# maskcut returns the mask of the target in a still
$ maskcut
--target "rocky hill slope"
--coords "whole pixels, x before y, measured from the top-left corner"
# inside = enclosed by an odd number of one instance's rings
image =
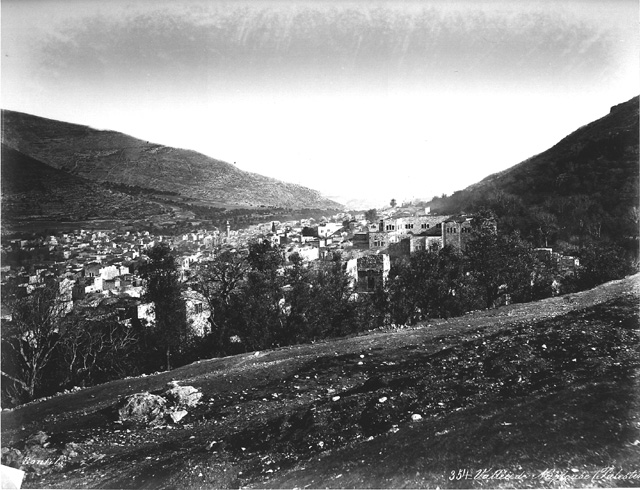
[[[53,220],[71,221],[103,219],[135,219],[141,217],[160,216],[169,213],[163,206],[120,192],[107,189],[95,183],[78,176],[72,175],[44,164],[2,144],[1,155],[1,170],[3,229],[24,221]]]
[[[365,488],[578,487],[640,485],[640,427],[636,418],[640,408],[640,349],[638,303],[640,296],[640,274],[587,291],[527,304],[518,304],[409,328],[376,331],[359,336],[199,362],[171,371],[151,376],[121,380],[39,401],[2,413],[2,462],[28,470],[25,488],[293,488]],[[144,391],[157,409],[147,417],[131,418],[131,395]],[[179,407],[174,397],[176,384],[186,387],[187,398]]]
[[[638,173],[638,151],[639,97],[634,97],[628,101],[612,107],[609,114],[576,130],[548,150],[506,170],[489,176],[465,190],[470,191],[493,185],[503,186],[504,190],[513,193],[531,193],[539,197],[558,191],[561,194],[580,193],[591,193],[598,190],[597,185],[614,187],[623,183],[618,189],[633,196],[633,182],[626,182],[624,178]]]
[[[101,131],[82,126],[7,110],[2,110],[2,141],[9,147],[50,166],[95,182],[110,182],[142,187],[155,190],[177,192],[182,196],[214,203],[219,206],[230,205],[247,207],[260,205],[295,208],[341,209],[341,205],[324,198],[315,190],[252,173],[243,171],[228,163],[214,159],[193,151],[169,147],[144,141],[113,131]]]

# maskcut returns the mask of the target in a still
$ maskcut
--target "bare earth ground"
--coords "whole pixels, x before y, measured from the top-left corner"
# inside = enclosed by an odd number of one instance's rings
[[[512,488],[640,486],[640,335],[639,326],[640,274],[584,292],[531,303],[513,305],[402,329],[375,331],[359,336],[199,362],[169,372],[108,383],[2,412],[2,448],[15,448],[27,454],[28,438],[42,430],[49,436],[40,456],[22,463],[28,471],[22,487],[39,488],[218,488],[230,487],[315,488],[388,488],[393,487]],[[146,391],[161,393],[171,379],[202,390],[202,402],[178,423],[151,427],[118,423],[114,408],[121,396]]]

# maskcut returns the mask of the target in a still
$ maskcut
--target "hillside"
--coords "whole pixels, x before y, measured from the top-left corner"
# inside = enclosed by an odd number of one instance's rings
[[[43,118],[13,111],[2,110],[2,140],[7,146],[41,162],[63,171],[96,182],[110,182],[142,187],[160,191],[176,192],[183,196],[221,206],[272,206],[294,208],[341,209],[341,205],[324,198],[315,190],[252,173],[243,171],[228,163],[214,159],[193,151],[169,147],[144,141],[113,131],[102,131],[83,126]]]
[[[169,372],[121,380],[35,402],[1,414],[3,462],[29,469],[24,488],[307,488],[436,488],[542,488],[640,486],[640,426],[636,423],[640,407],[639,274],[580,293],[472,313],[465,316],[402,329],[377,331],[359,336],[199,362]],[[171,380],[199,389],[203,397],[182,420],[149,426],[117,421],[115,409],[123,396],[146,391],[162,394]]]
[[[14,225],[27,221],[37,221],[70,220],[74,221],[104,219],[136,219],[142,217],[159,216],[168,212],[163,207],[123,193],[106,189],[97,184],[77,176],[71,175],[46,165],[2,144],[1,155],[2,164],[1,170],[3,229],[10,228]]]
[[[550,231],[559,239],[569,241],[576,237],[590,236],[596,238],[607,236],[616,240],[630,236],[637,236],[637,210],[639,195],[639,98],[635,97],[626,102],[612,107],[609,114],[580,128],[546,151],[499,173],[491,175],[479,182],[446,198],[434,200],[430,203],[433,211],[445,213],[468,212],[484,206],[491,207],[503,217],[509,216],[524,231],[534,237],[536,228],[551,227]]]

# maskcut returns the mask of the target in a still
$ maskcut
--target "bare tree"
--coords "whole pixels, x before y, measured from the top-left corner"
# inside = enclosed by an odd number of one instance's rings
[[[87,316],[75,314],[66,318],[64,323],[65,333],[61,346],[62,358],[67,369],[65,383],[91,384],[125,376],[131,374],[127,368],[127,353],[130,347],[139,341],[132,328],[118,321],[115,314],[94,314]]]
[[[14,295],[5,295],[4,302],[9,308],[11,312],[11,320],[3,326],[3,344],[8,347],[12,354],[6,361],[3,356],[2,376],[11,381],[28,400],[33,399],[38,388],[44,372],[48,366],[56,349],[63,340],[64,333],[61,329],[61,320],[66,313],[68,303],[60,282],[52,281],[36,289],[30,294],[22,298],[18,298]]]

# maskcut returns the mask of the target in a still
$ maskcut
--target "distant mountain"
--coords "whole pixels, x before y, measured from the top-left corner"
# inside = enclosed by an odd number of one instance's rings
[[[639,97],[634,97],[628,101],[612,107],[609,114],[578,129],[548,150],[506,170],[489,176],[477,183],[448,197],[431,200],[431,210],[444,213],[470,212],[483,207],[493,208],[507,227],[518,228],[540,245],[552,238],[569,242],[577,242],[587,237],[597,239],[605,237],[616,239],[638,236],[639,176]]]
[[[253,173],[243,171],[228,163],[214,159],[193,151],[169,147],[144,141],[113,131],[103,131],[84,126],[53,120],[7,110],[2,110],[2,141],[10,148],[60,170],[92,181],[116,183],[142,187],[154,190],[176,192],[182,196],[221,206],[270,206],[296,208],[342,209],[342,205],[325,198],[317,191]]]
[[[138,219],[142,217],[161,216],[168,212],[163,206],[120,192],[105,188],[98,184],[51,167],[2,144],[1,149],[1,179],[3,228],[10,228],[12,224],[28,221],[49,220],[74,221],[93,219]]]

